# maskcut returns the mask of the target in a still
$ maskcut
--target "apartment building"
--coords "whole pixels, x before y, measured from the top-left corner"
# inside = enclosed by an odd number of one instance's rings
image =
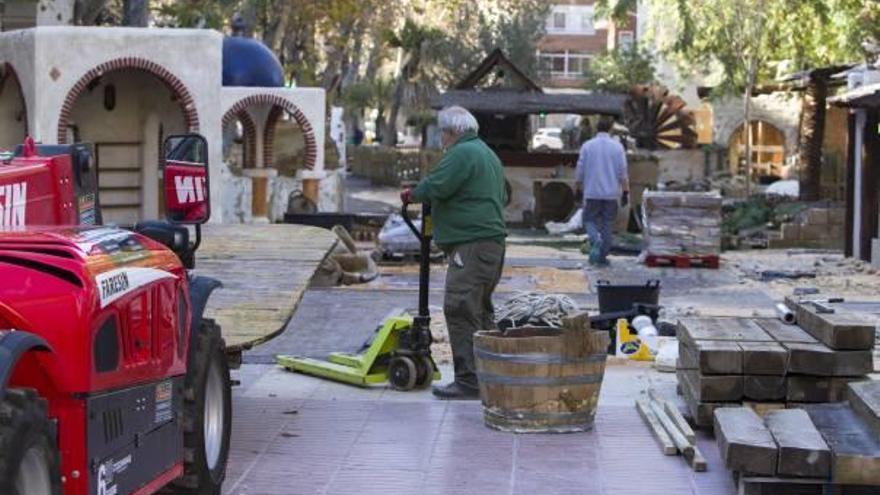
[[[553,3],[546,21],[546,34],[538,44],[540,68],[545,86],[553,88],[580,88],[583,84],[584,74],[588,69],[591,58],[607,50],[613,49],[618,46],[624,48],[633,46],[636,40],[637,17],[635,12],[624,26],[617,26],[608,20],[598,19],[595,10],[595,0],[575,0],[561,1],[557,0]]]

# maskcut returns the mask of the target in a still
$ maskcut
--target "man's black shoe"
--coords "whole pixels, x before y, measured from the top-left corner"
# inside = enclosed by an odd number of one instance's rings
[[[432,388],[433,395],[438,398],[448,400],[477,400],[480,398],[478,389],[468,386],[460,384],[457,382],[453,382],[446,385],[439,385]]]

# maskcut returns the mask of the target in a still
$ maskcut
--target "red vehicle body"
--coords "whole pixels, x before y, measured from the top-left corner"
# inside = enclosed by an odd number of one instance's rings
[[[100,495],[151,494],[170,484],[183,493],[217,493],[225,475],[229,428],[229,379],[218,327],[200,315],[211,292],[220,282],[189,274],[192,253],[186,228],[153,221],[127,229],[80,225],[100,221],[94,167],[90,167],[90,156],[79,148],[46,147],[64,153],[38,157],[34,145],[26,143],[20,157],[0,166],[0,407],[13,407],[12,421],[0,418],[0,465],[27,464],[31,450],[45,456],[46,473],[24,480],[27,469],[7,473],[0,469],[0,492],[21,495]],[[216,384],[223,385],[223,397],[203,395]],[[29,436],[20,431],[33,424],[44,425]],[[186,219],[195,222],[206,219],[207,210]],[[221,434],[210,436],[208,422]],[[15,423],[16,414],[32,416]],[[206,179],[206,163],[200,172]]]

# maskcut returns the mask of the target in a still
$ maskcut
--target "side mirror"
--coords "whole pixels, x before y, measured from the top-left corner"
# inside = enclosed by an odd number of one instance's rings
[[[165,214],[168,221],[175,224],[203,224],[210,218],[208,151],[207,142],[203,136],[195,134],[169,136],[164,143],[163,175]]]

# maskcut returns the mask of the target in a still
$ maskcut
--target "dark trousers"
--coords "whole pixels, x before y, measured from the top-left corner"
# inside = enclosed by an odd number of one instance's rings
[[[473,336],[476,331],[496,329],[492,299],[492,295],[501,277],[505,254],[504,243],[493,240],[484,240],[459,245],[448,251],[449,263],[447,274],[444,301],[444,314],[452,350],[455,375],[455,381],[462,385],[474,388],[478,386],[473,348]]]
[[[618,200],[586,199],[583,211],[583,222],[593,248],[591,251],[591,261],[605,261],[612,247],[613,237],[613,226],[616,220],[618,209]]]

